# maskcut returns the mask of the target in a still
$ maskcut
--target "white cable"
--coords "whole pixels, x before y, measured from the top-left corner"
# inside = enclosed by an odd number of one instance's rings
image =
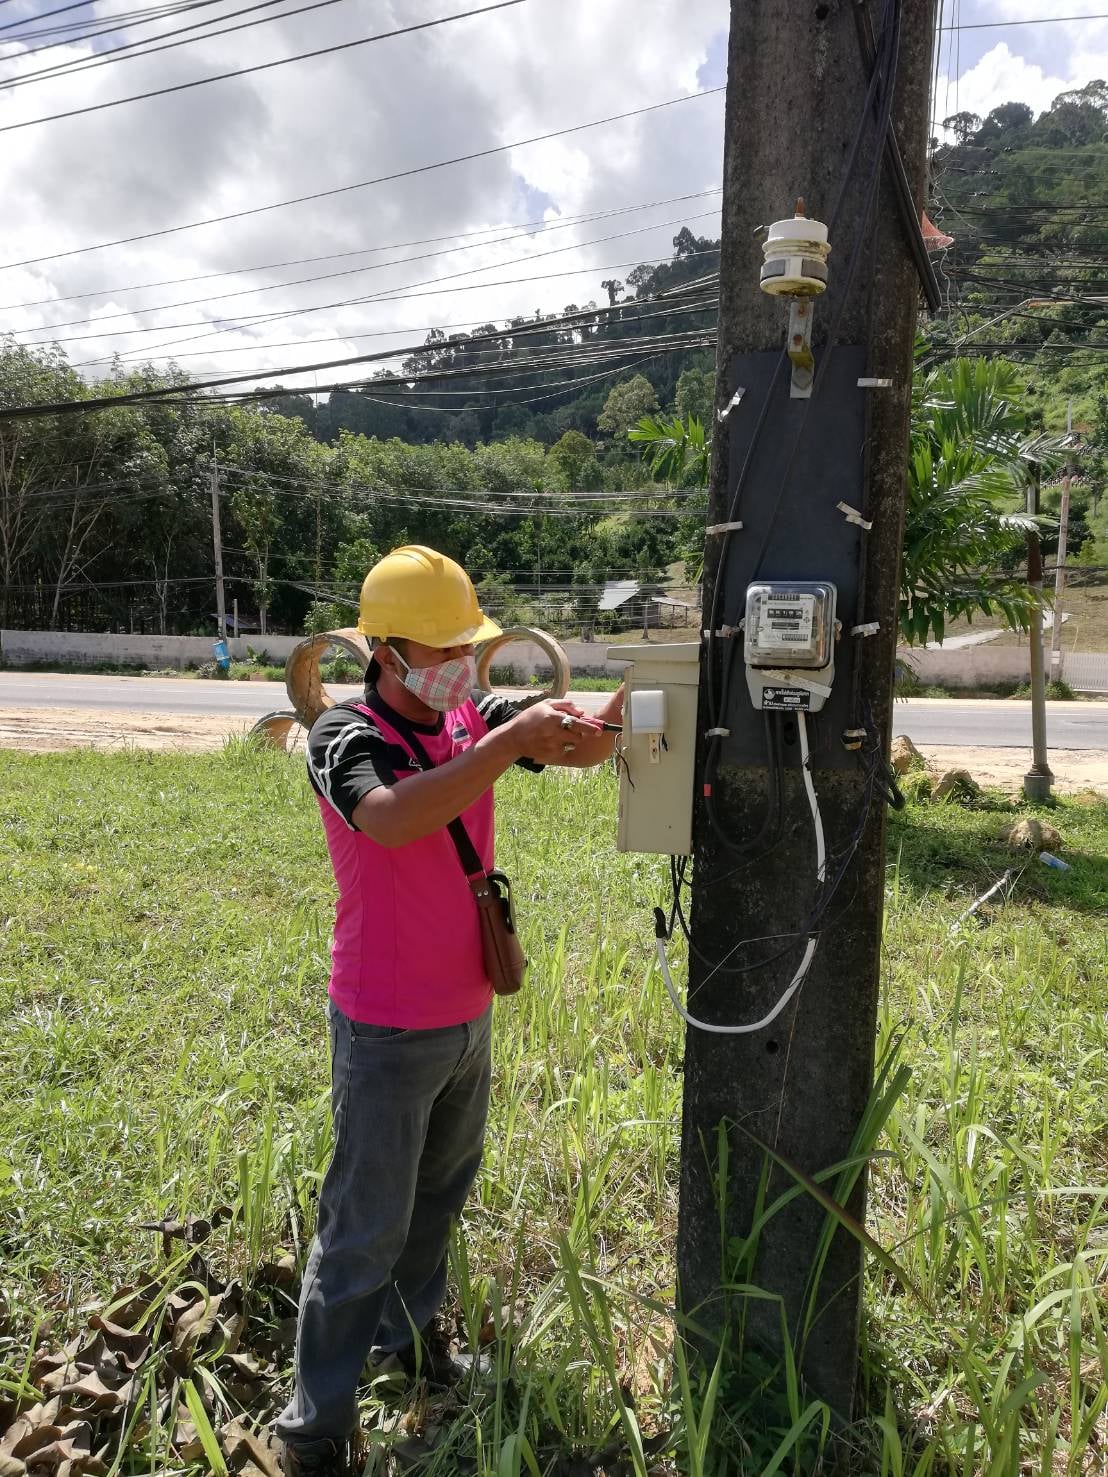
[[[811,811],[816,847],[817,873],[817,883],[822,884],[825,877],[826,865],[825,842],[821,815],[810,769],[810,757],[806,724],[806,714],[798,710],[797,715],[803,780]]]
[[[714,1034],[728,1035],[749,1034],[759,1031],[773,1022],[793,997],[806,977],[818,943],[817,935],[808,938],[801,961],[792,979],[772,1009],[757,1022],[741,1025],[722,1025],[706,1022],[691,1015],[680,999],[673,981],[665,949],[665,939],[656,937],[657,956],[664,984],[673,1006],[688,1026]],[[825,840],[821,815],[809,765],[809,750],[805,714],[801,710],[797,714],[804,787],[810,804],[816,849],[817,882],[823,884],[826,868]]]

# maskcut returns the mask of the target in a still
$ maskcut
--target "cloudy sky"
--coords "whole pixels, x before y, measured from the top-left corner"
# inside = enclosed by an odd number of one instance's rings
[[[0,268],[0,328],[29,343],[56,340],[88,375],[102,373],[114,353],[128,364],[177,362],[195,375],[257,371],[419,342],[430,326],[465,326],[602,299],[601,278],[624,277],[632,263],[667,257],[678,223],[706,234],[717,230],[722,98],[690,96],[723,83],[726,0],[529,0],[520,5],[245,77],[0,134],[1,263],[34,262]],[[0,88],[0,128],[352,40],[491,2],[487,0],[331,0],[295,16],[310,0],[271,0],[240,20],[267,20],[235,34]],[[1108,22],[1086,22],[945,33],[934,114],[987,110],[1014,97],[1042,110],[1059,91],[1108,74]],[[52,67],[99,61],[108,50],[204,21],[206,28],[237,25],[246,0],[102,0],[46,18],[68,0],[0,0],[0,85]],[[246,210],[489,149],[500,149],[486,158],[238,219],[92,250],[84,248]],[[1045,0],[946,1],[946,24],[1018,20],[1046,13]],[[546,142],[503,149],[514,141],[678,97],[677,106]],[[46,29],[73,22],[102,34],[28,55],[60,38]],[[1065,10],[1093,10],[1091,0],[1066,0]]]

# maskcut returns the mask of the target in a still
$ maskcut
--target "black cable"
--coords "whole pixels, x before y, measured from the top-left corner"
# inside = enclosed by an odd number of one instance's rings
[[[10,30],[26,23],[29,19],[42,20],[80,8],[87,8],[90,4],[94,4],[97,0],[72,0],[72,2],[64,6],[41,13],[33,17],[22,17],[18,20],[0,25],[0,33]]]
[[[836,219],[846,197],[848,186],[857,162],[858,146],[869,118],[875,89],[884,84],[882,116],[890,116],[891,100],[895,87],[895,56],[892,50],[893,23],[899,12],[898,0],[887,0],[880,49],[877,56],[859,119],[859,125],[847,159],[832,215]],[[723,575],[732,534],[728,529],[722,536],[717,560],[707,638],[706,664],[707,705],[712,727],[720,726],[721,706],[717,700],[715,651],[718,640],[724,588]],[[787,352],[783,349],[767,388],[727,512],[726,523],[738,521],[744,487],[769,413],[778,381],[788,361]],[[824,353],[823,370],[830,357],[849,292],[849,286],[843,292],[840,310]],[[882,153],[879,134],[874,152],[875,171],[879,172]],[[804,430],[809,400],[794,442],[793,457]],[[812,392],[814,397],[821,375],[818,370]]]
[[[0,80],[0,87],[15,89],[38,82],[66,77],[120,61],[142,58],[166,50],[233,33],[339,3],[345,0],[315,0],[310,4],[219,30],[210,30],[199,36],[187,35],[212,24],[284,3],[284,0],[260,0],[255,4],[219,17],[204,19],[173,31],[127,43],[100,53],[94,59],[80,58],[58,63],[31,73]],[[170,41],[170,37],[184,37]]]
[[[142,315],[226,301],[230,299],[386,270],[393,267],[479,249],[519,239],[511,235],[501,238],[445,248],[411,257],[395,258],[285,282],[270,283],[199,298],[141,307],[110,314],[56,322],[48,327],[18,330],[18,334],[41,332],[53,333],[56,329],[137,317]],[[417,287],[449,281],[516,264],[525,264],[589,247],[669,228],[686,222],[684,216],[538,252],[522,254],[473,268],[386,289],[372,297],[389,295]],[[157,332],[190,325],[156,325],[134,332]],[[358,299],[311,309],[291,311],[318,311],[364,300]],[[672,257],[647,259],[646,264],[662,264],[671,261]],[[698,220],[713,216],[716,212],[706,212],[690,219]],[[333,4],[339,0],[316,0],[316,4]],[[266,315],[247,314],[243,321],[253,318]],[[38,342],[62,342],[52,337]],[[90,337],[116,337],[112,333]],[[611,269],[598,266],[597,271]]]
[[[286,367],[278,370],[246,373],[194,382],[186,386],[173,385],[103,397],[21,406],[0,407],[0,421],[56,415],[84,414],[125,405],[157,401],[179,394],[186,388],[193,393],[237,383],[246,383],[382,361],[425,352],[428,346],[421,343],[332,360]],[[591,321],[610,312],[624,309],[622,304],[611,308],[588,310],[554,320],[543,320],[520,328],[472,335],[467,341],[467,346],[501,341],[507,336],[519,341],[535,334],[550,333],[556,327],[564,330],[576,322]],[[656,305],[666,300],[667,294],[662,292],[650,300]],[[692,284],[686,284],[671,295],[688,290]],[[435,377],[445,377],[445,371]]]
[[[540,235],[621,215],[702,198],[708,195],[721,193],[719,186],[708,190],[575,216],[561,217],[555,222],[548,222],[545,218],[470,231],[368,247],[304,258],[252,265],[141,284],[120,285],[57,297],[0,306],[0,311],[7,312],[80,300],[93,296],[121,294],[169,286],[176,286],[228,276],[239,276],[387,251],[405,250],[411,247],[467,240],[475,236],[489,236],[498,230],[504,234],[478,244],[491,245],[520,238],[517,233],[528,231]]]
[[[830,333],[813,381],[811,397],[806,401],[786,463],[754,566],[752,580],[756,580],[761,571],[789,483],[791,472],[800,448],[813,404],[826,377],[834,352],[866,238],[876,198],[884,150],[879,145],[874,152],[874,161],[859,221],[859,228],[848,265],[842,293]],[[899,46],[901,10],[899,0],[892,0],[889,43],[890,63],[879,128],[885,130],[890,119],[895,90],[895,77]],[[884,132],[879,132],[878,139],[884,138]]]
[[[489,157],[516,149],[676,106],[692,100],[717,95],[726,90],[721,86],[685,95],[581,124],[570,126],[527,138],[342,186],[201,220],[23,260],[0,264],[0,271],[68,258],[121,245],[132,244],[214,224],[221,224],[298,204],[307,203]]]
[[[704,304],[698,293],[716,286],[719,273],[713,272],[665,292],[604,308],[588,307],[575,313],[545,318],[510,319],[493,335],[494,343],[521,338],[537,330],[553,333],[562,325],[573,327],[579,325],[595,331],[619,323],[639,322],[643,317],[678,316]],[[177,359],[163,352],[195,344],[201,345],[192,357],[202,357],[210,340],[235,331],[247,320],[236,319],[204,334],[196,334],[113,354],[89,361],[79,361],[74,367],[139,358],[148,363],[153,357]],[[409,284],[407,288],[388,289],[320,307],[378,304],[436,295],[433,285],[417,291],[418,284]],[[261,322],[272,324],[294,317],[304,317],[309,310],[294,309],[254,315],[247,325],[252,327]],[[382,333],[351,333],[336,338],[296,340],[292,346],[314,347],[317,342],[345,342],[349,339],[380,337]],[[415,347],[382,352],[377,358],[387,358],[401,354],[422,355],[435,347],[425,342]],[[471,344],[481,341],[475,334],[457,341],[453,346],[469,354]],[[549,273],[536,276],[534,280],[549,280],[577,273]],[[672,305],[649,313],[643,313],[643,306],[661,303]],[[583,270],[588,273],[616,268],[594,266]],[[463,325],[437,325],[441,331],[447,331]],[[270,346],[259,344],[250,346],[260,352]],[[476,322],[482,328],[489,321],[488,316]],[[386,331],[392,335],[408,330],[395,329]],[[256,378],[267,378],[265,371],[260,371]],[[443,291],[457,292],[464,289],[450,288]],[[448,280],[429,278],[428,283]],[[85,335],[84,339],[95,339],[97,335]]]
[[[173,94],[218,82],[273,69],[304,60],[346,51],[370,44],[524,4],[530,0],[494,0],[485,6],[383,32],[357,40],[333,45],[227,72],[84,107],[38,118],[0,126],[0,133],[19,130],[32,126],[93,113],[138,101]]]
[[[45,51],[79,44],[119,30],[135,28],[222,2],[222,0],[176,0],[176,3],[167,3],[119,14],[108,19],[92,21],[75,21],[52,27],[0,37],[0,46],[12,46],[44,36],[55,36],[59,39],[5,54],[3,60],[22,60]]]

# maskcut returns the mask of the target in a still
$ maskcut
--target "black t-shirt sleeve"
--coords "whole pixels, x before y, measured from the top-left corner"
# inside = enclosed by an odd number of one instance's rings
[[[353,830],[353,812],[362,798],[377,787],[395,783],[396,752],[369,718],[353,709],[337,706],[323,713],[310,730],[306,748],[308,774],[314,789],[343,819]]]
[[[499,727],[518,716],[520,709],[513,701],[499,694],[474,693],[474,701],[479,713],[490,731]],[[520,767],[534,773],[543,773],[544,766],[526,757],[522,757],[515,762]]]

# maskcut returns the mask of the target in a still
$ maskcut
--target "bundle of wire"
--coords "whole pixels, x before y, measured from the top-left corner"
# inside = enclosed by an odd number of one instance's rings
[[[693,946],[681,899],[688,859],[670,859],[674,901],[668,926],[664,910],[655,908],[655,931],[658,962],[670,1000],[687,1025],[718,1035],[750,1034],[771,1025],[797,993],[809,970],[819,942],[818,926],[840,886],[863,835],[879,775],[884,766],[879,739],[868,721],[868,769],[860,817],[829,886],[822,819],[812,777],[806,717],[802,710],[796,714],[804,788],[811,812],[815,847],[817,899],[804,927],[793,933],[739,941],[720,961],[711,961]],[[741,526],[742,495],[788,355],[783,348],[755,421],[723,525],[707,627],[706,680],[709,737],[705,755],[702,796],[707,821],[726,852],[746,866],[764,857],[780,838],[783,824],[780,714],[765,715],[769,785],[766,814],[758,835],[740,844],[729,835],[716,806],[715,783],[737,655],[738,624],[723,621],[725,563],[734,529]],[[872,167],[866,183],[860,225],[843,280],[841,296],[816,377],[788,455],[751,577],[761,572],[808,420],[811,405],[826,377],[868,231],[880,179],[884,143],[890,122],[900,38],[901,0],[886,0],[879,47],[829,223],[831,233],[841,215],[869,121],[875,120]],[[672,978],[665,947],[675,921],[679,922],[694,954],[708,970],[701,987],[718,972],[745,973],[771,966],[805,938],[802,958],[779,998],[767,1013],[754,1022],[726,1025],[698,1019],[681,1001]],[[727,961],[745,946],[786,939],[783,949],[752,964],[729,966]],[[718,642],[725,637],[729,643],[725,659],[719,660]]]

